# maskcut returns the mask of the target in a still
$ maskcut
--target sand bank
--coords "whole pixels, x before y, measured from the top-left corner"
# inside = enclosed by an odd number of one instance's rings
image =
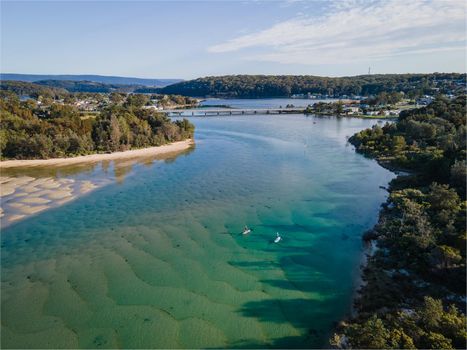
[[[0,176],[0,198],[1,204],[0,219],[0,227],[6,227],[11,223],[56,206],[61,205],[85,193],[98,188],[96,184],[88,180],[61,179],[47,178],[37,178],[26,176],[14,177]]]
[[[4,228],[10,224],[48,209],[62,205],[105,185],[113,181],[121,181],[135,163],[145,162],[149,159],[165,158],[181,153],[193,145],[192,139],[163,146],[105,154],[99,154],[69,158],[62,158],[42,160],[15,160],[0,162],[0,170],[5,168],[0,177],[0,228]],[[107,173],[101,178],[87,175],[85,179],[68,177],[76,175],[83,171],[87,171],[102,161],[113,161],[114,173],[114,178]],[[51,170],[56,169],[58,173],[52,171],[53,175],[44,174],[43,169]],[[70,167],[80,169],[77,173],[73,172],[67,173],[64,169],[70,170]]]
[[[106,154],[97,154],[67,158],[58,158],[34,160],[14,160],[0,161],[0,168],[6,168],[49,165],[65,165],[89,162],[96,162],[106,160],[128,159],[138,157],[151,156],[180,151],[187,149],[193,145],[193,140],[189,139],[186,140],[166,145],[141,149],[110,153]]]

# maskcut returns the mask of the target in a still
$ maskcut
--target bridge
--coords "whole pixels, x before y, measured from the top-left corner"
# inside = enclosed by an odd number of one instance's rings
[[[204,116],[237,115],[279,114],[285,114],[304,113],[306,107],[295,107],[293,108],[248,108],[244,109],[236,108],[226,108],[216,109],[212,108],[200,109],[170,109],[160,111],[168,114],[168,116],[183,116],[187,117],[192,116]]]

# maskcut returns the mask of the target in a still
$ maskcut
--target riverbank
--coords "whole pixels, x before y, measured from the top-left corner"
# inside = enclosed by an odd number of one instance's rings
[[[446,149],[445,140],[463,132],[465,128],[465,97],[452,100],[439,99],[427,108],[405,114],[402,125],[396,123],[389,128],[372,128],[360,132],[349,139],[359,152],[377,160],[379,164],[392,171],[399,170],[399,176],[390,182],[388,199],[380,210],[378,222],[373,229],[364,235],[364,241],[378,245],[377,253],[369,255],[362,270],[362,284],[353,305],[357,313],[340,324],[331,340],[331,345],[340,348],[424,348],[464,349],[467,340],[465,306],[465,160],[464,149],[461,145]],[[425,144],[426,138],[418,133],[421,127],[431,127],[436,138]],[[411,170],[400,173],[401,164]],[[441,119],[448,127],[439,127]],[[429,158],[428,154],[442,156]],[[406,128],[407,122],[411,124],[412,128]]]
[[[67,158],[36,159],[32,160],[12,160],[0,161],[0,168],[9,168],[19,167],[40,166],[67,165],[82,163],[103,161],[107,160],[128,159],[138,157],[161,155],[168,153],[181,151],[189,148],[195,143],[191,138],[186,140],[172,143],[171,144],[140,149],[117,152],[102,154],[96,154]]]
[[[398,116],[387,116],[371,115],[357,114],[353,114],[345,115],[347,114],[337,115],[336,113],[316,112],[308,113],[304,110],[304,114],[312,114],[318,116],[332,116],[350,118],[368,119],[379,120],[389,120],[394,121],[398,119]]]

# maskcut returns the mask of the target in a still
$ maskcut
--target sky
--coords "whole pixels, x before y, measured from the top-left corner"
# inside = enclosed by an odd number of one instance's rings
[[[466,2],[462,0],[338,0],[226,1],[15,1],[1,0],[0,72],[7,73],[48,74],[93,74],[127,76],[147,78],[174,78],[189,79],[204,76],[234,74],[307,74],[323,76],[343,76],[367,74],[369,69],[375,74],[390,73],[466,72]]]

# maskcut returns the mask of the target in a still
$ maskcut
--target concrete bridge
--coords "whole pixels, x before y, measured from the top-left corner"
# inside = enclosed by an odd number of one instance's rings
[[[240,115],[271,114],[283,114],[304,113],[306,107],[296,107],[292,108],[248,108],[244,109],[230,108],[209,108],[203,109],[180,109],[162,110],[161,112],[167,113],[169,117],[170,116],[182,116],[186,117],[195,116],[219,116]]]

